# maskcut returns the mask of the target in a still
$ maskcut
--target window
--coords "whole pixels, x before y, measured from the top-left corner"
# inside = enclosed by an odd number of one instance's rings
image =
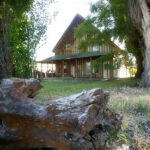
[[[66,54],[71,54],[71,44],[66,44]]]
[[[64,69],[67,69],[67,65],[65,63],[64,65]]]
[[[71,44],[66,44],[66,49],[70,49],[71,48]]]
[[[99,50],[99,47],[97,46],[93,46],[92,48],[93,52],[95,52]]]

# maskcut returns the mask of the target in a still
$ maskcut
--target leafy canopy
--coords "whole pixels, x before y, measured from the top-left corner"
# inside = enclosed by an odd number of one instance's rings
[[[98,59],[97,61],[97,65],[94,66],[101,66],[100,62],[104,61],[104,57],[105,57],[105,62],[106,60],[110,61],[109,60],[110,55],[114,57],[118,55],[118,59],[114,59],[114,63],[129,62],[124,65],[129,64],[131,65],[132,58],[131,55],[133,54],[135,57],[138,52],[137,49],[137,43],[138,39],[137,38],[137,34],[135,30],[130,22],[130,20],[128,16],[128,9],[127,4],[128,6],[128,0],[99,0],[99,1],[91,6],[91,16],[87,16],[89,17],[81,24],[75,29],[75,38],[79,38],[80,40],[79,49],[85,50],[90,46],[107,44],[111,44],[111,42],[115,40],[119,40],[121,42],[125,42],[126,48],[124,55],[121,55],[125,57],[119,57],[120,54],[117,52],[112,52]],[[121,67],[120,66],[122,65],[115,65],[110,68],[117,68],[115,66]],[[137,41],[135,45],[135,42],[132,41]]]
[[[3,1],[0,6],[0,10],[1,20],[5,20],[5,24],[0,24],[8,33],[8,43],[9,51],[11,58],[10,58],[13,65],[13,76],[26,78],[31,77],[32,71],[35,66],[34,63],[34,54],[38,44],[46,36],[47,25],[50,19],[47,12],[47,8],[52,1],[53,0],[40,1],[42,0],[22,0],[20,3],[20,0],[3,0]]]

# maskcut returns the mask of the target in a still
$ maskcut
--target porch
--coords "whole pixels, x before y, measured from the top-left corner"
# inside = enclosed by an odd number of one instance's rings
[[[104,65],[110,62],[107,62],[103,63],[103,65],[96,69],[93,69],[91,66],[92,62],[93,62],[99,57],[104,54],[97,52],[87,52],[85,53],[75,54],[63,55],[59,55],[51,57],[40,62],[38,63],[41,63],[41,73],[40,78],[55,77],[64,77],[77,78],[87,78],[94,79],[98,78],[99,79],[104,79],[102,78],[108,79],[113,77],[113,71],[108,69],[105,69]],[[44,75],[42,72],[42,68],[43,64],[51,64],[51,72],[49,75],[47,70],[47,73]],[[55,71],[54,69],[55,67]]]

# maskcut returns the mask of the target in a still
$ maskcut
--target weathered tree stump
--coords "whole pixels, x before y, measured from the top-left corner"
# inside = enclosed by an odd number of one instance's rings
[[[7,150],[35,149],[44,148],[58,150],[105,150],[105,146],[107,137],[115,132],[120,129],[122,116],[113,112],[106,107],[109,98],[109,94],[100,89],[95,89],[88,91],[84,91],[81,93],[72,96],[59,99],[53,100],[48,104],[39,105],[34,103],[27,97],[31,95],[41,87],[38,80],[32,79],[28,80],[12,79],[4,79],[1,85],[0,92],[0,149]]]

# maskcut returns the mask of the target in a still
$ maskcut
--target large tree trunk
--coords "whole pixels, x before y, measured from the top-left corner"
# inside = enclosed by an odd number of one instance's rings
[[[142,62],[143,62],[143,56],[137,55],[134,57],[136,58],[137,70],[136,74],[135,75],[136,78],[140,78],[141,77],[144,70]]]
[[[12,66],[11,64],[10,57],[8,49],[7,33],[6,31],[5,33],[2,31],[0,31],[0,80],[7,77],[11,76],[11,72],[12,68],[11,66]],[[1,26],[1,22],[2,22],[0,19],[0,27],[2,30]]]
[[[131,19],[133,24],[141,34],[142,35],[141,42],[143,39],[143,42],[145,46],[145,50],[143,50],[143,55],[144,59],[143,64],[144,68],[144,72],[142,78],[142,85],[145,86],[150,86],[150,12],[149,3],[150,5],[150,0],[129,0],[129,10]]]
[[[140,77],[141,77],[143,72],[144,72],[143,60],[144,58],[143,51],[145,50],[145,46],[143,41],[143,37],[141,35],[139,31],[135,30],[135,39],[133,41],[134,46],[136,50],[135,55],[137,67],[137,71],[135,77],[139,78]]]
[[[130,51],[135,57],[136,58],[137,70],[135,77],[139,78],[141,77],[144,70],[143,63],[143,50],[145,50],[144,44],[143,40],[140,39],[144,39],[143,38],[138,30],[135,29],[134,32],[129,33],[128,36],[128,40],[130,41],[129,43],[131,44],[127,45],[127,49],[130,49]]]
[[[2,18],[0,18],[0,80],[7,77],[11,76],[12,72],[12,65],[10,57],[10,53],[8,49],[8,31],[6,26],[8,21],[8,20],[9,19],[5,18],[7,11],[4,7],[4,10],[2,6],[0,13],[2,16]],[[0,6],[4,5],[3,4],[1,1]]]

